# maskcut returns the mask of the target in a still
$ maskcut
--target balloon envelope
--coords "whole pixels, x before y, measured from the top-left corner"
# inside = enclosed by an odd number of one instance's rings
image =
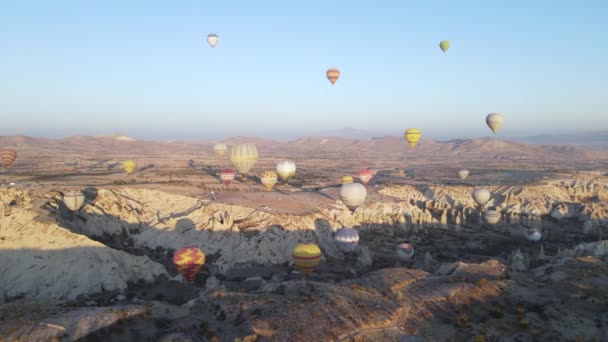
[[[504,117],[501,114],[497,113],[491,113],[487,115],[486,119],[486,123],[493,133],[497,133],[496,132],[502,125],[504,121]]]
[[[306,275],[310,274],[314,269],[320,262],[321,252],[318,246],[314,244],[298,244],[294,249],[292,255],[293,260],[296,267],[299,271]]]
[[[488,210],[483,213],[483,217],[485,221],[489,224],[495,224],[499,222],[501,217],[500,213],[494,210]]]
[[[13,165],[13,164],[17,157],[17,153],[15,150],[11,149],[3,149],[1,150],[0,151],[0,162],[7,168],[8,168]]]
[[[396,251],[398,258],[402,261],[406,261],[410,260],[412,256],[413,256],[415,251],[413,246],[407,243],[403,243],[398,245]]]
[[[285,160],[287,161],[282,161],[278,163],[276,168],[277,172],[277,173],[281,178],[282,180],[286,181],[290,178],[295,175],[296,170],[296,166],[294,162],[293,161]]]
[[[83,192],[81,191],[70,191],[63,195],[63,201],[67,208],[71,210],[72,211],[78,211],[83,205],[85,200],[85,196]]]
[[[135,169],[137,164],[136,163],[135,161],[131,160],[127,160],[122,163],[123,167],[123,168],[127,174],[128,174],[132,173]]]
[[[258,151],[254,144],[244,143],[246,144],[237,144],[231,149],[230,158],[236,169],[239,173],[244,174],[249,172],[255,165],[259,157]]]
[[[365,186],[372,178],[373,176],[373,171],[372,171],[368,169],[361,169],[363,170],[359,170],[358,174],[361,181]]]
[[[207,42],[212,48],[216,47],[219,41],[219,36],[215,34],[209,34],[207,37]]]
[[[228,148],[226,144],[222,143],[219,143],[214,145],[214,151],[218,157],[223,157]]]
[[[268,191],[271,191],[273,187],[277,182],[277,174],[273,171],[264,171],[260,177],[261,183],[265,186]]]
[[[533,228],[532,229],[528,229],[525,235],[527,240],[532,242],[536,242],[538,241],[542,238],[542,234],[540,230]]]
[[[74,158],[68,158],[64,160],[64,166],[69,167],[77,167],[78,165],[78,160]]]
[[[179,249],[174,255],[173,258],[173,262],[176,267],[178,271],[184,278],[188,282],[192,282],[204,264],[205,262],[205,254],[198,248],[193,246],[190,246]]]
[[[220,177],[223,182],[226,186],[229,186],[234,179],[236,174],[234,170],[229,168],[224,168],[226,169],[222,169],[220,173]]]
[[[353,178],[350,176],[342,176],[341,179],[341,184],[348,184],[353,183]]]
[[[439,45],[442,51],[445,52],[449,49],[450,45],[449,41],[447,40],[442,40]]]
[[[336,233],[334,238],[337,246],[341,251],[346,252],[351,252],[355,251],[358,245],[359,241],[359,234],[357,230],[352,228],[340,228]]]
[[[457,172],[459,178],[463,181],[467,179],[469,175],[469,171],[465,169],[461,169],[463,170],[459,170],[458,173]]]
[[[480,206],[482,206],[486,204],[490,199],[491,195],[489,191],[489,190],[482,188],[477,188],[473,190],[472,196],[475,202]]]
[[[336,68],[331,68],[326,71],[326,76],[333,86],[340,76],[340,71]]]
[[[421,131],[415,128],[409,128],[405,131],[404,136],[405,140],[409,143],[410,147],[412,147],[413,148],[420,139],[421,137]]]
[[[367,191],[363,185],[359,183],[350,183],[341,185],[340,194],[340,198],[345,205],[352,211],[356,210],[366,199]]]

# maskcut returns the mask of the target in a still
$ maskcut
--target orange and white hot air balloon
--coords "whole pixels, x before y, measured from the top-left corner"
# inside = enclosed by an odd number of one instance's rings
[[[174,255],[173,258],[173,262],[176,267],[178,271],[184,278],[188,282],[192,282],[204,264],[205,262],[205,254],[198,248],[193,246],[190,246],[179,249]]]
[[[361,169],[360,171],[359,169],[358,175],[362,183],[365,185],[372,179],[373,175],[373,171],[368,169]]]
[[[7,168],[8,168],[13,165],[13,164],[17,157],[17,153],[15,150],[11,149],[1,149],[0,152],[0,163],[1,163]]]
[[[333,86],[340,76],[340,71],[336,68],[331,68],[326,71],[326,76]]]

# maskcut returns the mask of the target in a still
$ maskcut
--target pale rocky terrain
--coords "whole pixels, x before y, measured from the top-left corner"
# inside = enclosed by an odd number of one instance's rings
[[[0,254],[0,341],[88,340],[93,341],[232,341],[239,339],[250,341],[390,341],[413,340],[444,341],[602,341],[608,334],[608,239],[608,182],[605,152],[553,146],[533,146],[490,139],[444,142],[424,141],[412,151],[390,137],[354,141],[341,138],[314,138],[284,143],[256,140],[262,157],[251,175],[240,176],[227,188],[217,178],[217,170],[231,163],[214,157],[210,143],[184,142],[141,142],[119,135],[104,138],[76,137],[60,140],[0,136],[0,145],[18,149],[20,162],[0,176]],[[367,201],[353,213],[338,199],[339,177],[365,166],[378,167],[378,176],[369,184]],[[208,259],[193,284],[185,284],[170,261],[174,251],[188,244],[202,248]],[[267,193],[254,175],[284,158],[293,159],[298,166],[295,178]],[[291,265],[291,252],[298,243],[315,242],[324,253],[319,267],[306,279]],[[493,195],[485,208],[499,211],[503,219],[496,225],[485,224],[470,194],[474,186],[485,186]],[[344,254],[336,248],[332,234],[343,226],[358,228],[362,239],[355,254]],[[72,214],[61,201],[61,194],[69,190],[86,190],[86,206]],[[417,248],[413,260],[399,263],[394,247],[405,239]],[[63,167],[62,155],[75,145],[82,164],[74,171]],[[132,175],[122,174],[118,162],[141,155],[138,170]],[[524,232],[532,227],[542,230],[543,239],[535,244],[524,239]],[[465,164],[472,174],[466,182],[458,181],[454,173]],[[253,139],[233,138],[229,143]]]

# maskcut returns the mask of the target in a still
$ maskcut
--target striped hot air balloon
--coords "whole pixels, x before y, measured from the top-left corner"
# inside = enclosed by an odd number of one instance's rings
[[[335,235],[335,241],[337,246],[341,251],[349,253],[355,251],[358,245],[359,241],[359,234],[357,230],[352,228],[346,228],[346,227],[338,230]]]
[[[348,184],[353,183],[353,178],[350,176],[342,176],[341,179],[341,184]]]
[[[411,259],[411,258],[414,254],[414,247],[408,243],[402,243],[397,246],[396,254],[397,253],[398,258],[402,261],[407,261]]]
[[[318,246],[314,244],[298,244],[294,249],[292,255],[294,263],[297,269],[305,275],[309,275],[320,262],[321,252]]]
[[[63,201],[67,208],[71,210],[72,211],[78,211],[83,205],[85,200],[85,196],[83,192],[81,191],[70,191],[63,195]]]
[[[204,264],[205,262],[205,254],[198,248],[193,246],[190,246],[179,249],[174,255],[173,258],[173,262],[176,267],[178,271],[184,278],[188,282],[192,282]]]
[[[372,179],[373,175],[373,171],[372,171],[368,169],[363,169],[358,171],[359,178],[364,185],[368,185],[366,184]]]
[[[333,86],[338,79],[339,79],[340,75],[340,71],[336,68],[331,68],[326,71],[326,76],[331,83]]]
[[[258,149],[252,144],[246,143],[244,144],[238,144],[233,147],[230,154],[230,159],[234,165],[237,171],[242,174],[248,173],[255,165],[259,157]]]
[[[493,225],[499,222],[501,218],[501,214],[498,212],[494,210],[487,210],[483,213],[483,217],[485,221],[489,224]]]
[[[265,186],[268,191],[271,191],[273,187],[277,182],[277,178],[278,178],[277,174],[273,171],[264,171],[260,177],[261,183]]]
[[[77,167],[78,165],[79,164],[77,159],[73,158],[66,158],[64,161],[64,166],[69,167]]]
[[[230,168],[224,168],[226,169],[222,169],[220,173],[220,177],[225,185],[228,186],[231,184],[234,179],[236,174],[234,170]]]
[[[17,153],[15,150],[11,149],[4,149],[0,150],[0,162],[7,168],[11,167],[16,159],[17,157]]]

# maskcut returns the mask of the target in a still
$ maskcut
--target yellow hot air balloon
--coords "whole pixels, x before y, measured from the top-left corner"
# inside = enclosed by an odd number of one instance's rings
[[[234,165],[238,172],[242,174],[247,173],[253,168],[257,161],[259,156],[257,148],[252,144],[247,143],[243,144],[238,144],[234,146],[231,150],[230,159]]]
[[[294,263],[297,269],[305,275],[309,275],[320,262],[321,255],[321,251],[317,245],[313,244],[298,244],[294,249],[292,255]]]
[[[277,174],[273,171],[264,171],[260,177],[261,183],[265,186],[268,191],[271,191],[273,187],[277,182]]]
[[[198,248],[193,246],[189,246],[179,249],[174,255],[172,260],[177,269],[182,275],[187,282],[192,282],[202,267],[205,263],[206,258],[204,252]]]
[[[450,45],[449,41],[447,40],[442,40],[439,45],[442,51],[445,52],[449,49]]]
[[[214,151],[218,157],[222,158],[227,150],[227,145],[223,143],[219,143],[214,145]]]
[[[326,71],[326,75],[328,79],[331,83],[333,85],[339,79],[340,75],[340,71],[336,68],[331,68]]]
[[[135,161],[131,160],[125,160],[127,161],[123,161],[122,164],[123,168],[127,174],[128,174],[132,173],[135,169],[137,164],[136,163]]]
[[[348,184],[353,183],[353,177],[349,176],[342,176],[341,179],[341,184]]]
[[[294,162],[293,161],[285,160],[287,161],[282,161],[278,163],[276,169],[277,173],[281,178],[283,180],[287,183],[288,179],[295,175],[296,170],[296,166]]]
[[[421,133],[419,129],[413,128],[409,128],[405,131],[404,136],[405,139],[409,144],[412,149],[420,139],[421,137]]]

